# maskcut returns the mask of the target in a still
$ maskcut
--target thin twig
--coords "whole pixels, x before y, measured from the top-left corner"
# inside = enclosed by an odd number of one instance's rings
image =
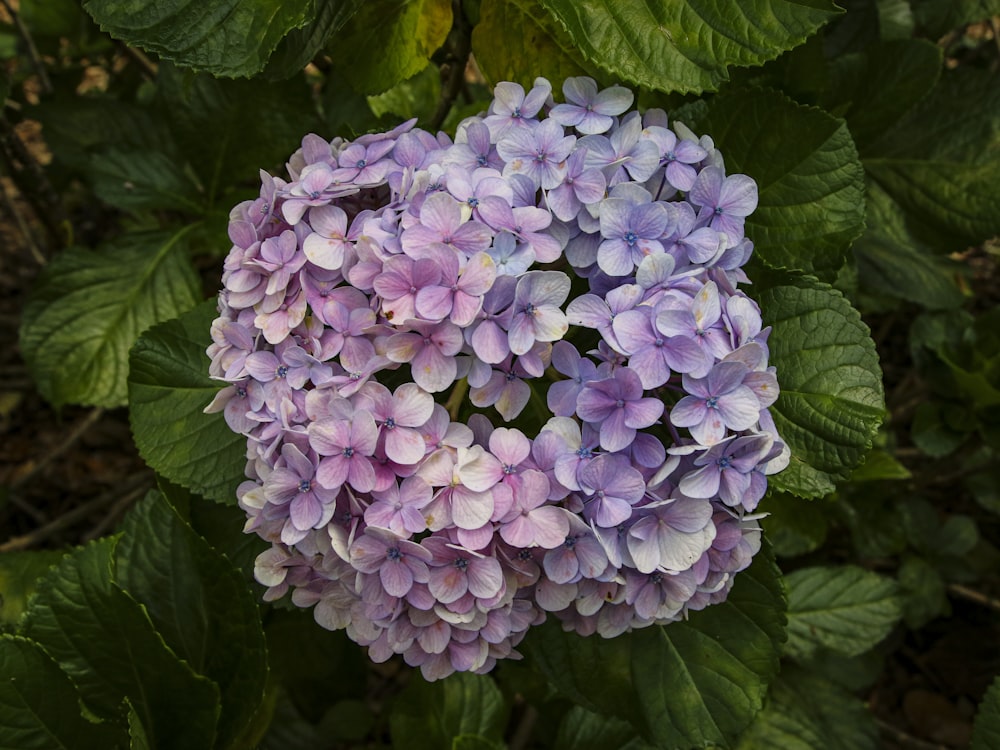
[[[9,174],[22,194],[32,206],[39,219],[60,247],[65,246],[71,235],[71,228],[59,195],[54,189],[41,165],[32,154],[9,121],[0,114],[0,151],[7,166]]]
[[[117,500],[121,502],[123,486],[121,484],[97,497],[62,514],[49,523],[36,529],[28,534],[12,538],[0,545],[0,553],[28,549],[37,546],[55,534],[84,519],[100,508]],[[152,474],[142,473],[126,481],[125,486],[133,485],[127,496],[130,502],[153,486]]]
[[[430,130],[435,131],[442,126],[462,88],[467,64],[471,51],[471,28],[466,17],[460,0],[453,0],[453,14],[454,20],[452,32],[453,46],[453,59],[450,64],[447,83],[442,87],[441,96],[436,110],[430,121]]]
[[[138,475],[143,477],[144,481],[140,483],[132,491],[128,492],[112,505],[102,519],[82,537],[81,542],[88,542],[101,536],[107,532],[124,512],[154,486],[153,478],[143,475]]]
[[[47,261],[46,257],[41,251],[30,228],[11,198],[8,194],[6,184],[0,185],[0,197],[8,214],[16,223],[30,251],[32,256],[39,265],[45,265]]]
[[[104,408],[96,407],[70,433],[61,444],[51,451],[37,464],[28,472],[11,483],[10,488],[12,492],[21,487],[36,476],[57,458],[69,449],[104,413]]]
[[[959,597],[996,611],[1000,611],[1000,599],[983,594],[975,590],[956,583],[952,583],[947,586],[949,592]]]
[[[527,745],[533,732],[534,727],[539,715],[537,709],[533,706],[527,704],[509,744],[509,750],[523,750]]]
[[[45,94],[50,94],[54,91],[45,67],[30,33],[17,12],[8,0],[0,0],[5,9],[11,18],[27,48],[28,54],[34,69],[39,78],[42,89]]]
[[[142,51],[127,44],[119,41],[116,45],[127,57],[137,64],[144,76],[151,80],[156,80],[158,73],[158,66],[148,58]]]
[[[874,721],[882,734],[887,735],[897,743],[902,746],[914,750],[950,750],[947,746],[939,744],[927,742],[911,735],[907,733],[890,723],[882,719],[875,717]]]

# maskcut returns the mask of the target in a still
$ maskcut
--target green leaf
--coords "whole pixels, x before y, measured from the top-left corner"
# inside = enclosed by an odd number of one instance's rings
[[[499,689],[490,677],[466,673],[456,673],[448,678],[431,683],[418,679],[412,679],[393,704],[390,720],[393,747],[417,750],[438,750],[452,745],[453,739],[462,735],[476,735],[489,741],[500,740],[507,721],[508,708]]]
[[[953,452],[964,443],[968,436],[968,432],[957,430],[947,424],[943,417],[943,413],[952,407],[951,403],[925,402],[918,405],[911,428],[911,436],[914,442],[921,451],[929,456],[936,458],[943,457]]]
[[[270,80],[283,80],[297,74],[316,57],[334,34],[341,29],[364,4],[364,0],[310,0],[310,7],[306,14],[312,20],[303,27],[292,31],[281,40],[271,57],[264,71],[264,77]]]
[[[758,748],[780,748],[784,750],[877,750],[880,746],[877,729],[872,715],[863,703],[838,686],[820,676],[796,669],[785,669],[772,685],[765,708],[742,738],[738,747],[742,750],[754,750]]]
[[[749,569],[737,575],[735,585],[726,601],[690,614],[690,620],[646,628],[611,639],[585,638],[563,632],[557,624],[542,626],[524,642],[534,662],[561,693],[589,710],[606,712],[631,722],[642,735],[661,747],[692,747],[712,743],[725,746],[748,725],[762,704],[769,680],[778,672],[778,652],[784,636],[783,589],[771,552],[766,548],[759,553]]]
[[[472,47],[477,63],[488,81],[494,82],[510,81],[519,83],[528,90],[538,75],[547,78],[558,92],[564,79],[588,73],[572,41],[564,30],[541,6],[537,0],[484,0],[481,6],[481,17],[472,34]]]
[[[973,735],[970,750],[989,750],[1000,746],[1000,677],[992,683],[979,707],[973,726]]]
[[[427,66],[431,56],[444,42],[452,26],[452,3],[448,0],[368,0],[344,27],[328,50],[338,74],[346,78],[359,93],[378,94],[411,77]]]
[[[911,478],[912,473],[889,453],[881,449],[876,449],[869,454],[864,463],[851,474],[851,481],[903,480]]]
[[[452,740],[451,747],[452,750],[505,750],[506,746],[504,743],[487,739],[477,735],[464,734],[456,737]]]
[[[820,547],[826,539],[828,526],[828,511],[826,503],[810,502],[785,493],[773,493],[766,499],[764,507],[768,515],[761,522],[767,537],[773,546],[776,555],[780,557],[792,557],[814,551]]]
[[[747,220],[745,233],[755,242],[755,256],[770,267],[800,269],[832,281],[844,261],[849,245],[864,229],[864,174],[856,149],[844,122],[815,107],[802,106],[774,91],[757,89],[742,89],[713,98],[704,117],[691,126],[710,135],[725,156],[728,173],[744,172],[758,182],[759,206]]]
[[[235,747],[234,741],[246,727],[263,698],[267,669],[264,638],[257,604],[239,572],[181,519],[162,495],[154,490],[130,512],[122,527],[123,535],[116,548],[117,580],[127,592],[144,605],[155,626],[171,649],[197,673],[211,679],[219,686],[222,701],[217,734],[217,748]]]
[[[113,148],[92,157],[89,172],[96,195],[110,205],[129,211],[149,209],[173,209],[199,214],[205,210],[199,188],[176,160],[164,152],[143,150],[137,151]]]
[[[2,635],[0,641],[0,747],[21,750],[70,750],[74,748],[98,748],[111,750],[125,747],[125,736],[121,727],[108,724],[95,724],[81,717],[80,696],[67,675],[38,644],[24,638]]]
[[[626,83],[666,92],[697,92],[714,89],[728,78],[728,65],[751,66],[761,64],[798,45],[840,11],[834,4],[825,0],[756,0],[738,3],[721,0],[652,3],[641,0],[541,0],[541,4],[563,25],[586,59]]]
[[[856,566],[846,565],[833,567],[817,567],[798,570],[784,577],[788,588],[788,636],[787,653],[796,658],[809,656],[819,647],[825,647],[847,656],[856,656],[871,648],[885,638],[901,617],[898,588],[894,581]]]
[[[876,141],[932,90],[940,75],[943,57],[942,49],[926,39],[900,39],[869,46],[864,53],[842,56],[831,63],[831,87],[823,101],[823,106],[830,111],[835,111],[846,119],[850,131],[863,156],[867,145]]]
[[[391,115],[400,120],[406,120],[416,117],[422,123],[427,123],[435,113],[441,93],[440,72],[433,66],[428,66],[422,71],[411,78],[396,85],[379,95],[367,97],[367,102],[372,113],[379,118]]]
[[[620,750],[643,750],[649,747],[636,736],[635,729],[627,722],[597,714],[575,705],[562,719],[553,750],[606,750],[611,747]]]
[[[167,320],[191,308],[198,300],[200,282],[185,252],[190,225],[175,232],[141,232],[126,234],[96,251],[72,247],[58,256],[41,272],[24,311],[20,339],[25,359],[44,398],[57,405],[72,403],[113,407],[125,404],[128,351],[142,331],[160,321]]]
[[[932,310],[954,308],[961,305],[964,298],[956,282],[962,269],[959,264],[935,254],[916,234],[910,232],[905,223],[903,211],[879,185],[871,184],[868,191],[868,229],[853,247],[862,287],[871,292],[916,303]]]
[[[219,706],[219,689],[212,681],[197,675],[168,648],[148,617],[145,609],[112,580],[114,538],[107,538],[73,552],[45,577],[22,622],[24,634],[39,643],[71,677],[89,707],[101,717],[118,721],[124,718],[123,701],[128,698],[155,746],[212,749]]]
[[[937,568],[922,558],[908,555],[901,564],[897,576],[901,588],[903,616],[907,626],[914,630],[921,628],[933,619],[950,613],[950,603],[947,596],[945,582]]]
[[[765,324],[773,327],[769,342],[771,364],[776,367],[781,393],[771,412],[780,435],[793,452],[790,468],[770,478],[773,487],[807,498],[830,493],[834,480],[847,478],[868,451],[884,414],[884,396],[878,357],[868,329],[846,299],[831,287],[806,278],[784,277],[769,288],[756,292]]]
[[[865,150],[863,161],[869,176],[905,211],[908,229],[939,250],[946,252],[962,250],[1000,232],[1000,193],[995,187],[1000,177],[1000,87],[997,76],[984,71],[964,68],[944,73],[936,86],[897,126],[886,131],[880,139]]]
[[[206,202],[213,205],[232,184],[254,183],[259,187],[258,176],[260,169],[275,170],[284,164],[292,152],[300,146],[302,137],[311,131],[319,131],[321,127],[311,91],[304,77],[278,82],[216,79],[209,75],[196,75],[161,62],[157,82],[157,103],[180,149],[205,186]],[[218,242],[228,251],[230,244],[220,230]]]
[[[207,414],[202,412],[219,390],[219,383],[208,376],[209,360],[204,351],[211,340],[209,333],[212,321],[217,317],[215,302],[210,299],[179,318],[156,327],[140,338],[131,352],[129,386],[130,421],[135,441],[141,455],[150,466],[173,482],[218,502],[234,503],[236,486],[244,479],[246,438],[229,430],[221,413]]]
[[[64,552],[60,550],[33,550],[8,552],[0,554],[0,626],[13,626],[18,622],[37,586],[39,579],[54,565],[62,559]]]
[[[149,738],[148,734],[138,714],[133,707],[129,705],[128,715],[129,745],[129,750],[154,750]]]
[[[311,0],[205,0],[194,5],[184,0],[131,0],[125,3],[115,0],[84,0],[83,6],[99,25],[112,36],[155,53],[163,59],[220,76],[251,76],[261,71],[278,42],[290,31],[303,26],[312,20],[308,12],[314,8]]]

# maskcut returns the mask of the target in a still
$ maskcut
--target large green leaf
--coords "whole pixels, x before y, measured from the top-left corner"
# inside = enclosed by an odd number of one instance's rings
[[[781,581],[768,548],[760,552],[751,567],[739,575],[727,601],[690,614],[690,620],[647,628],[608,640],[594,636],[582,639],[552,623],[541,628],[526,641],[531,658],[560,693],[591,710],[608,713],[627,720],[655,744],[666,747],[688,747],[712,744],[725,746],[747,726],[761,706],[770,680],[778,671],[778,652],[784,637],[784,599]]]
[[[123,702],[127,698],[157,747],[182,747],[188,750],[213,747],[216,721],[219,710],[219,689],[212,681],[197,675],[168,648],[141,605],[112,580],[114,538],[106,538],[75,551],[45,577],[24,618],[23,633],[39,643],[71,677],[89,707],[101,717],[116,720],[124,718]]]
[[[1000,746],[1000,677],[992,683],[979,707],[974,724],[971,750],[989,750]]]
[[[783,750],[876,750],[879,746],[877,729],[872,715],[863,703],[839,686],[819,676],[795,669],[787,669],[772,683],[765,707],[742,738],[738,747],[742,750],[756,750],[760,748],[779,748]]]
[[[513,81],[529,88],[537,76],[548,77],[558,92],[561,82],[567,78],[587,74],[578,53],[564,29],[555,22],[535,0],[484,0],[481,6],[481,17],[472,34],[472,47],[477,63],[485,76],[490,82]]]
[[[893,580],[853,565],[808,568],[795,571],[784,578],[788,588],[788,636],[787,653],[795,657],[807,657],[822,646],[847,656],[856,656],[868,650],[885,638],[902,616],[897,585]]]
[[[935,88],[893,128],[865,150],[863,162],[869,176],[905,211],[908,229],[940,251],[956,251],[1000,233],[1000,192],[995,188],[1000,182],[1000,74],[964,68],[944,73]]]
[[[411,77],[425,68],[431,57],[444,42],[452,26],[452,3],[448,0],[368,0],[350,20],[327,50],[339,74],[348,80],[358,92],[366,94],[381,93],[401,81]]]
[[[840,11],[833,3],[826,0],[753,0],[747,3],[728,0],[685,0],[667,3],[637,0],[541,0],[541,4],[552,13],[565,28],[586,59],[627,83],[666,92],[696,92],[714,89],[728,78],[728,65],[747,66],[758,65],[801,43]]]
[[[364,0],[311,0],[308,15],[312,20],[303,27],[292,31],[281,41],[271,57],[264,72],[267,79],[278,80],[289,78],[298,73],[319,53],[333,35],[343,27],[348,21],[364,4]]]
[[[203,0],[193,3],[188,0],[85,0],[83,5],[103,30],[129,44],[141,47],[177,64],[227,77],[250,76],[261,71],[278,43],[289,31],[303,26],[312,20],[310,13],[314,8],[311,0]]]
[[[127,742],[123,728],[111,724],[96,724],[83,718],[80,711],[80,696],[67,675],[38,644],[23,638],[4,635],[0,637],[0,741],[0,747],[21,750],[70,750],[74,748],[98,748],[109,750],[126,747]]]
[[[0,553],[0,626],[15,626],[26,607],[27,603],[37,587],[39,579],[54,565],[60,561],[64,553],[59,550],[32,550]]]
[[[393,747],[408,750],[435,750],[451,747],[454,739],[462,735],[473,735],[489,740],[500,740],[506,724],[508,708],[499,689],[490,677],[466,673],[456,673],[446,679],[431,683],[418,679],[411,680],[393,704],[390,720]]]
[[[159,68],[157,95],[159,108],[169,125],[180,150],[197,174],[205,188],[206,201],[212,206],[232,185],[257,183],[259,169],[272,170],[279,168],[300,144],[303,136],[321,128],[312,94],[304,77],[278,82],[216,79],[209,75],[196,75],[162,63]],[[219,242],[225,252],[230,245],[220,231]]]
[[[877,140],[888,129],[894,125],[932,90],[940,75],[942,64],[942,49],[925,39],[902,39],[869,46],[864,53],[841,56],[830,64],[830,88],[823,100],[824,107],[831,111],[835,111],[846,119],[851,133],[863,157],[867,145]]]
[[[160,209],[175,209],[200,215],[204,208],[200,188],[175,158],[161,151],[139,150],[125,150],[113,148],[92,157],[88,172],[98,197],[113,206],[127,210]]]
[[[756,292],[765,324],[773,327],[768,343],[781,388],[780,396],[771,411],[780,434],[792,451],[792,462],[785,471],[770,478],[773,486],[801,497],[817,497],[833,492],[835,479],[846,479],[868,451],[884,414],[884,394],[876,349],[859,314],[839,292],[812,279],[775,274],[770,287]]]
[[[244,477],[246,438],[229,430],[221,413],[205,414],[203,410],[219,390],[220,384],[208,376],[208,359],[204,352],[210,341],[209,331],[216,314],[215,302],[210,299],[185,315],[156,327],[140,338],[131,353],[129,383],[130,420],[137,447],[148,464],[171,481],[211,499],[226,503],[234,503],[236,487]]]
[[[155,626],[171,649],[197,673],[210,678],[218,684],[221,692],[221,712],[218,725],[217,744],[219,748],[232,747],[262,701],[267,670],[264,637],[255,600],[239,572],[181,519],[162,495],[154,490],[127,517],[123,526],[123,535],[116,548],[117,581],[134,597],[143,603]]]
[[[559,727],[554,750],[606,750],[611,747],[620,750],[644,750],[649,747],[636,736],[635,729],[627,722],[594,713],[579,706],[574,706],[564,717]]]
[[[958,263],[934,253],[921,240],[919,235],[907,231],[902,210],[880,186],[873,184],[868,188],[868,227],[864,235],[855,243],[853,250],[858,266],[859,281],[863,290],[916,303],[928,309],[945,309],[959,307],[964,298],[957,284],[961,267]]]
[[[127,234],[95,251],[73,247],[57,256],[41,273],[25,307],[20,337],[22,351],[41,394],[55,404],[74,403],[112,407],[125,404],[128,351],[141,332],[153,324],[169,319],[191,308],[198,300],[200,282],[185,252],[190,225],[175,232],[144,232]]]
[[[710,135],[724,155],[728,173],[744,172],[758,182],[759,206],[747,220],[746,233],[755,242],[755,256],[771,267],[800,269],[831,280],[843,263],[850,243],[860,235],[864,226],[864,173],[853,142],[844,122],[817,108],[801,106],[773,90],[743,89],[713,98],[704,117],[696,120],[697,129]]]

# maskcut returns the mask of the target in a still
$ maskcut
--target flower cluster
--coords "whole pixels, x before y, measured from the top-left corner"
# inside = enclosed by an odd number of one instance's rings
[[[565,103],[554,103],[549,82],[538,78],[532,90],[501,82],[487,115],[464,120],[454,140],[405,125],[350,141],[307,135],[287,165],[289,181],[263,173],[260,196],[233,209],[218,317],[212,326],[211,375],[227,383],[209,407],[247,438],[247,481],[237,489],[247,528],[273,544],[255,563],[269,601],[288,592],[326,628],[343,628],[378,661],[399,653],[431,680],[457,671],[488,671],[499,658],[514,657],[526,630],[552,613],[570,630],[607,637],[674,619],[723,599],[761,544],[754,511],[770,475],[788,462],[768,410],[779,393],[758,306],[738,289],[751,248],[743,223],[757,204],[756,184],[746,175],[728,175],[715,144],[658,111],[632,112],[632,92],[578,77],[564,82]]]

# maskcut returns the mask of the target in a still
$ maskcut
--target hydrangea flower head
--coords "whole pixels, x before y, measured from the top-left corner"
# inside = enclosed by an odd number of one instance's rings
[[[553,615],[569,630],[606,637],[683,618],[688,611],[722,601],[761,543],[754,512],[771,475],[785,467],[789,456],[767,411],[779,394],[758,306],[739,289],[753,244],[743,230],[757,202],[756,185],[748,175],[727,175],[715,147],[660,111],[630,112],[635,96],[620,85],[601,90],[590,78],[568,79],[557,103],[550,83],[540,77],[528,91],[516,83],[498,83],[489,112],[460,124],[455,140],[416,129],[413,121],[350,141],[307,135],[288,163],[288,181],[262,173],[260,197],[232,209],[218,318],[213,324],[210,375],[226,384],[205,411],[222,412],[229,427],[247,437],[247,479],[236,492],[250,532],[272,544],[254,566],[268,601],[290,592],[324,627],[342,629],[379,662],[397,654],[432,680],[457,671],[488,672],[500,659],[520,658],[516,648],[530,627]]]

